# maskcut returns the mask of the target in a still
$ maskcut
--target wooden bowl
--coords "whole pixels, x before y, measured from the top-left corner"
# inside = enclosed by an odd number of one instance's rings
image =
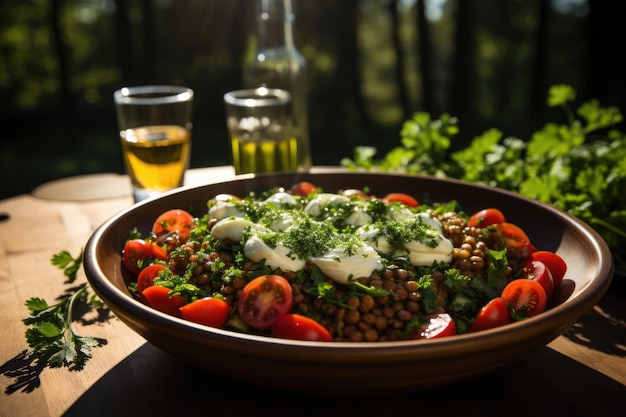
[[[86,245],[84,263],[86,275],[93,289],[122,321],[152,344],[199,367],[240,380],[281,389],[327,394],[365,394],[406,391],[434,387],[484,374],[517,360],[557,338],[598,302],[609,287],[613,273],[612,256],[606,244],[594,230],[574,217],[552,207],[507,191],[455,180],[421,176],[366,173],[349,173],[339,169],[321,173],[298,173],[267,175],[244,175],[229,181],[175,190],[157,198],[139,203],[115,215],[96,230]],[[207,201],[220,192],[243,196],[252,191],[265,191],[274,186],[289,187],[298,181],[309,181],[330,192],[351,188],[369,187],[372,194],[381,196],[389,192],[406,192],[426,202],[457,200],[468,213],[487,207],[499,207],[511,222],[521,226],[538,248],[554,251],[564,258],[568,265],[568,272],[554,297],[555,303],[545,312],[533,318],[487,331],[431,340],[369,343],[329,343],[293,341],[244,334],[202,326],[158,312],[131,297],[122,271],[120,253],[130,230],[135,227],[147,234],[158,215],[171,208],[188,208],[199,214],[205,212]]]

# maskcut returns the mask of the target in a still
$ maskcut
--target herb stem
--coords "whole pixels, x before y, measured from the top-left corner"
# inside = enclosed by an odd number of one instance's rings
[[[605,221],[595,217],[590,220],[591,225],[592,224],[601,226],[619,235],[622,237],[626,238],[626,233],[624,230],[620,229]]]
[[[74,332],[72,328],[72,322],[73,320],[72,315],[74,303],[76,299],[80,297],[84,293],[85,293],[88,287],[88,283],[83,283],[76,292],[69,297],[68,303],[68,307],[66,311],[66,315],[65,320],[69,331],[72,337],[71,338],[73,341]]]

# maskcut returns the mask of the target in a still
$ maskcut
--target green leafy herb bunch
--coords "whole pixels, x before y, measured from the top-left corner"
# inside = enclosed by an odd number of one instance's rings
[[[361,170],[446,176],[506,189],[549,204],[568,212],[590,225],[604,238],[612,251],[617,269],[626,272],[626,135],[618,128],[624,117],[617,107],[602,107],[597,100],[590,100],[573,109],[577,91],[566,85],[554,85],[549,90],[547,104],[551,107],[561,107],[566,115],[563,123],[548,123],[525,140],[505,135],[498,129],[491,129],[474,138],[467,147],[454,152],[450,150],[452,140],[459,134],[458,119],[446,113],[435,119],[427,113],[417,113],[403,124],[400,134],[401,144],[377,160],[374,147],[356,147],[353,158],[342,159],[342,165],[351,170]]]

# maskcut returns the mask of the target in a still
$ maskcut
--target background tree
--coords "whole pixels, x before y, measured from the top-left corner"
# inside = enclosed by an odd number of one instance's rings
[[[435,116],[448,111],[459,118],[462,129],[459,145],[492,126],[520,138],[558,116],[543,105],[548,86],[559,83],[571,84],[578,92],[580,101],[597,97],[603,104],[621,106],[626,96],[624,59],[619,42],[623,38],[624,2],[585,0],[481,0],[318,0],[297,2],[296,44],[309,63],[310,119],[315,164],[337,164],[358,145],[375,145],[382,153],[397,143],[401,123],[415,111],[429,111]],[[4,131],[1,141],[0,165],[3,177],[18,178],[3,188],[0,197],[29,191],[33,186],[58,177],[94,172],[123,172],[112,100],[112,91],[124,85],[154,83],[187,84],[196,90],[192,167],[229,163],[222,97],[226,91],[241,86],[241,62],[253,49],[255,29],[252,0],[187,0],[65,0],[7,0],[0,3],[0,102]]]

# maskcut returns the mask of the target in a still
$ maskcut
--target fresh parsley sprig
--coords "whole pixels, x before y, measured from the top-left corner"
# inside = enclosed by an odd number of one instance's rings
[[[78,270],[79,270],[82,264],[83,256],[83,251],[75,258],[71,255],[69,251],[65,250],[53,255],[51,259],[51,263],[61,269],[63,269],[64,274],[68,279],[68,283],[73,283],[76,279]]]
[[[25,333],[26,340],[32,351],[35,364],[40,368],[44,366],[57,367],[67,367],[74,370],[82,369],[91,357],[93,348],[101,345],[105,341],[90,337],[78,335],[73,329],[72,325],[78,305],[89,310],[95,307],[100,307],[104,304],[92,291],[87,282],[69,290],[67,294],[62,297],[58,303],[51,305],[44,299],[37,297],[30,298],[25,303],[31,315],[22,321],[28,327]],[[66,250],[52,256],[51,263],[64,271],[64,275],[68,277],[68,282],[73,283],[76,279],[78,270],[82,264],[83,254],[82,249],[80,254],[75,258]]]

